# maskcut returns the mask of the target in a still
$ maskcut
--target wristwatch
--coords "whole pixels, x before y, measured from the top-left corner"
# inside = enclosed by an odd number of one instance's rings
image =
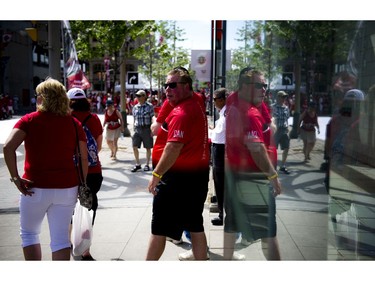
[[[19,181],[19,178],[17,177],[14,177],[10,178],[10,181],[14,183],[15,182]]]

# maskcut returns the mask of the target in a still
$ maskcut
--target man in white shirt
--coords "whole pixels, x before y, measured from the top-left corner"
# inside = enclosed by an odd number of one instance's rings
[[[224,188],[224,164],[226,129],[225,121],[226,99],[228,92],[226,88],[220,88],[215,90],[213,94],[214,107],[218,110],[219,114],[219,118],[215,122],[215,126],[211,132],[212,152],[213,175],[215,191],[219,210],[219,216],[211,220],[213,225],[223,225],[223,210]]]

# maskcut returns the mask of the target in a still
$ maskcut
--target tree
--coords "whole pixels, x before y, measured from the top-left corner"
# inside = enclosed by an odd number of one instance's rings
[[[176,47],[176,42],[186,40],[181,37],[184,35],[184,31],[178,28],[175,21],[157,21],[149,33],[145,42],[144,48],[137,53],[136,57],[143,62],[142,67],[138,70],[148,78],[151,86],[152,81],[157,81],[157,86],[160,90],[164,81],[164,75],[170,70],[171,66],[186,65],[189,63],[187,50],[185,50],[180,47]]]
[[[80,60],[86,60],[102,58],[114,58],[114,60],[110,60],[111,65],[114,70],[114,76],[120,69],[121,95],[121,110],[125,124],[127,124],[126,111],[125,80],[126,70],[126,59],[134,56],[143,49],[143,45],[139,42],[134,49],[129,46],[131,42],[144,40],[152,28],[153,30],[154,21],[71,21],[72,33],[75,37],[77,53]],[[130,136],[129,130],[125,127],[124,136]]]

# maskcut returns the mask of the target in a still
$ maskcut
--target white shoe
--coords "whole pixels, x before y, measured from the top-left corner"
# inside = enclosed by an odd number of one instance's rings
[[[183,242],[182,238],[179,240],[175,240],[169,237],[166,237],[166,240],[171,242],[176,245],[182,244]]]
[[[242,237],[241,242],[242,245],[247,246],[251,245],[251,242]]]
[[[183,253],[180,253],[179,256],[178,255],[180,261],[194,261],[195,259],[194,255],[193,254],[192,250],[189,250]],[[207,251],[207,261],[209,258],[209,254]]]
[[[240,254],[236,252],[234,252],[233,255],[232,260],[239,261],[244,261],[246,258],[246,256],[242,254]]]

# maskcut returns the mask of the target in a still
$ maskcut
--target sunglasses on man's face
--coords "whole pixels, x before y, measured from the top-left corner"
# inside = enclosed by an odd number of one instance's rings
[[[175,89],[177,86],[177,84],[187,84],[184,82],[170,82],[172,83],[168,83],[164,84],[164,88],[167,89],[169,87],[171,89]]]
[[[267,86],[267,84],[255,82],[256,83],[245,83],[248,84],[253,84],[256,90],[257,89],[267,89],[268,84]]]

